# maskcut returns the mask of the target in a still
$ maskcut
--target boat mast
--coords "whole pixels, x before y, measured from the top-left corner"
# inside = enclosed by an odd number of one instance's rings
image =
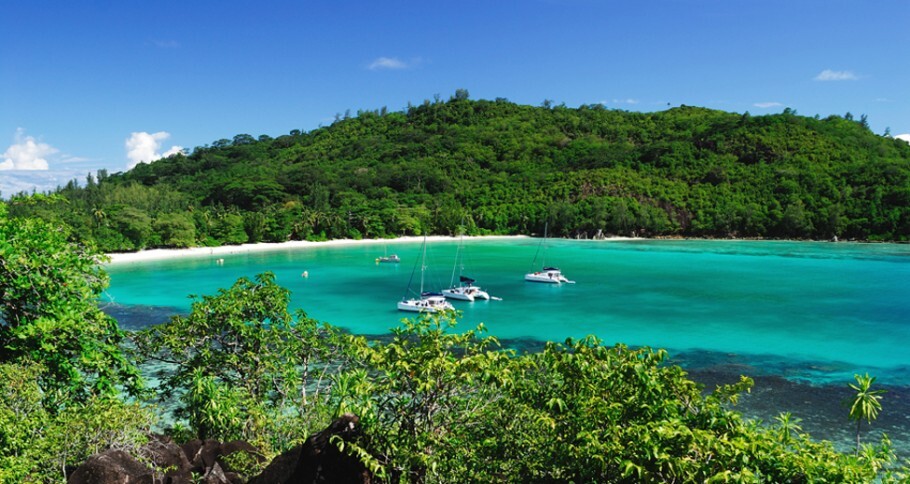
[[[459,266],[459,257],[463,257],[463,233],[462,231],[459,245],[457,247],[456,251],[456,255],[452,273],[450,280],[450,287],[455,287],[454,280],[455,273]],[[463,275],[464,263],[462,259],[461,270],[458,275]]]
[[[426,246],[427,240],[425,235],[423,246],[423,250],[421,266],[421,275],[420,294],[422,298],[424,286],[424,278],[426,266]]]
[[[543,249],[543,257],[540,257],[544,264],[540,267],[547,267],[547,229],[549,226],[550,221],[545,221],[543,227],[543,239],[541,239],[539,244],[537,244],[537,252],[534,253],[534,260],[531,261],[531,271],[534,271],[535,264],[537,264],[537,259],[540,255],[540,249]]]
[[[424,281],[423,279],[424,275],[425,264],[426,248],[426,235],[423,244],[423,255],[420,261],[421,267],[421,286],[420,293],[422,296]],[[403,296],[402,300],[406,300],[411,292],[411,285],[413,281],[417,266],[418,261],[416,259],[415,261],[404,296]]]
[[[547,245],[548,231],[548,221],[549,220],[545,221],[545,226],[544,237],[542,242],[543,250],[542,263],[542,267],[545,268],[546,266]]]

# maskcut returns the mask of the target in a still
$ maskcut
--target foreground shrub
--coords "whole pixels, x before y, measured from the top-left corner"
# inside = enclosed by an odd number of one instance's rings
[[[347,451],[360,456],[379,478],[389,482],[807,482],[863,482],[896,480],[901,476],[883,471],[895,461],[887,438],[855,456],[838,453],[829,442],[814,442],[786,417],[771,427],[748,421],[730,408],[741,392],[750,390],[753,381],[744,377],[737,383],[717,388],[706,396],[681,368],[665,364],[666,351],[603,346],[595,337],[548,344],[541,353],[522,355],[496,348],[495,338],[479,338],[476,331],[452,335],[453,316],[435,316],[405,323],[388,343],[351,342],[362,366],[336,376],[335,396],[338,410],[361,414],[365,436]]]
[[[48,412],[41,403],[45,398],[38,383],[38,377],[44,370],[33,364],[0,364],[0,482],[61,482],[66,480],[66,471],[80,465],[92,454],[108,449],[120,449],[137,455],[138,448],[145,443],[154,420],[150,412],[134,404],[128,404],[112,397],[91,397],[86,402],[72,403],[56,413]]]

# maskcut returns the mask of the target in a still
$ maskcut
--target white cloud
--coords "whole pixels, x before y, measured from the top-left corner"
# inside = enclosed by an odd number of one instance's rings
[[[847,81],[858,80],[858,77],[851,71],[837,71],[826,69],[817,75],[814,79],[817,81]]]
[[[616,104],[625,104],[634,105],[639,103],[638,99],[628,98],[626,99],[613,99],[613,103]]]
[[[14,142],[0,157],[0,170],[49,170],[48,162],[46,158],[60,151],[48,144],[39,142],[33,137],[25,135],[24,129],[18,127],[14,138]]]
[[[95,160],[91,158],[75,156],[70,155],[62,154],[58,161],[64,164],[69,164],[90,162],[94,162]]]
[[[770,108],[781,107],[783,103],[775,102],[760,102],[758,103],[754,103],[753,106],[760,108],[766,109]]]
[[[24,192],[29,194],[33,191],[40,193],[50,192],[61,186],[66,185],[69,181],[83,179],[86,173],[79,170],[55,170],[7,171],[0,178],[0,198],[8,198],[13,195]]]
[[[906,133],[908,134],[902,134],[894,136],[895,139],[899,139],[907,142],[910,143],[910,133]]]
[[[163,153],[161,157],[163,158],[167,158],[174,155],[183,153],[183,147],[178,146],[174,145],[176,146],[173,146],[164,153]]]
[[[405,69],[410,66],[406,63],[396,58],[383,57],[379,57],[371,63],[368,67],[368,69],[373,70],[383,70],[387,69],[392,70],[396,70]]]
[[[129,159],[128,170],[140,163],[147,163],[182,152],[183,148],[179,146],[173,146],[167,150],[164,154],[159,153],[161,146],[161,142],[169,138],[171,133],[161,131],[156,133],[138,132],[133,132],[130,137],[126,140],[125,145],[127,152],[127,156]]]

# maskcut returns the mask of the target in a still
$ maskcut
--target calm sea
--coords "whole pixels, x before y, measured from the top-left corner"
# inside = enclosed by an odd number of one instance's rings
[[[607,241],[549,240],[542,249],[539,239],[464,239],[463,264],[454,265],[459,241],[430,241],[427,250],[424,290],[440,290],[462,271],[500,301],[452,302],[463,313],[458,329],[467,330],[481,322],[506,345],[521,350],[536,350],[545,341],[594,334],[606,342],[668,349],[673,359],[708,387],[736,381],[740,373],[756,378],[756,387],[739,405],[745,414],[768,421],[781,411],[793,412],[811,434],[848,447],[854,426],[848,422],[843,400],[849,397],[848,385],[856,373],[870,373],[887,392],[881,415],[872,426],[871,438],[885,430],[906,457],[910,437],[910,245],[752,241],[657,240]],[[241,277],[272,270],[280,284],[292,290],[292,307],[304,309],[311,317],[366,335],[382,335],[409,314],[396,311],[396,303],[410,291],[420,291],[421,243],[390,243],[386,245],[345,245],[115,265],[108,266],[112,282],[103,302],[126,330],[166,321],[170,314],[189,311],[191,294],[210,295]],[[556,265],[577,284],[559,286],[524,282],[523,273],[542,268],[544,255],[548,265]],[[378,264],[374,259],[395,252],[401,257],[401,264]]]

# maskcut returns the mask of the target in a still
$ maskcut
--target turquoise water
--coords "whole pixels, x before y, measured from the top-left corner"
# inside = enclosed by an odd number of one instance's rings
[[[814,435],[849,442],[851,427],[840,402],[855,373],[871,373],[888,389],[881,418],[873,427],[885,428],[896,443],[910,439],[910,245],[797,242],[672,240],[599,241],[549,240],[546,263],[558,265],[577,284],[556,286],[523,282],[523,273],[541,268],[530,264],[540,246],[537,239],[465,239],[465,273],[500,301],[452,302],[464,313],[458,329],[466,330],[481,322],[508,346],[532,350],[542,342],[594,334],[607,342],[664,348],[698,380],[706,383],[733,382],[740,373],[759,378],[754,393],[746,399],[746,412],[768,420],[779,411],[791,411],[804,418],[803,426]],[[230,286],[237,278],[272,270],[280,284],[292,290],[292,307],[304,309],[310,316],[361,334],[382,335],[409,314],[396,311],[396,303],[406,292],[421,246],[419,242],[321,247],[108,266],[112,281],[106,301],[115,303],[113,313],[126,328],[164,321],[170,313],[189,311],[191,294],[214,294],[218,288]],[[439,290],[450,282],[458,241],[429,242],[425,289]],[[386,251],[401,255],[402,264],[375,264]],[[419,286],[420,272],[413,275],[412,290]]]
[[[890,244],[728,241],[587,241],[549,240],[546,262],[556,264],[577,284],[556,286],[522,281],[539,246],[534,239],[465,240],[465,272],[501,301],[453,302],[463,313],[462,330],[484,322],[490,333],[503,339],[556,340],[593,334],[607,342],[662,347],[675,352],[702,350],[743,355],[784,364],[789,359],[796,368],[811,362],[813,369],[787,376],[815,381],[850,378],[854,372],[868,371],[897,384],[910,384],[910,246]],[[112,279],[108,297],[118,304],[165,307],[185,313],[190,308],[189,294],[212,294],[239,278],[265,271],[275,272],[278,282],[292,291],[292,307],[304,309],[310,316],[362,334],[383,334],[408,314],[396,311],[395,303],[405,294],[416,259],[420,257],[420,243],[390,244],[403,260],[402,264],[376,264],[373,260],[385,250],[377,245],[322,247],[224,256],[223,266],[211,257],[108,266]],[[458,241],[429,242],[425,289],[441,289],[450,282]],[[414,275],[413,290],[419,286],[419,271]]]

